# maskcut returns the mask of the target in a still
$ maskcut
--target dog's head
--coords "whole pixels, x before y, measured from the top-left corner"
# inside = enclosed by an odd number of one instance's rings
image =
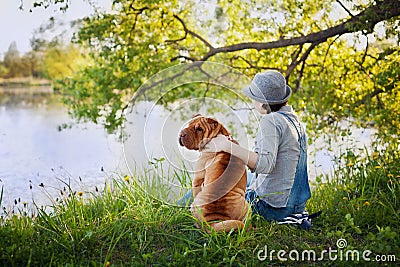
[[[181,131],[179,135],[179,144],[186,147],[187,149],[194,150],[199,150],[200,147],[203,140],[210,139],[215,137],[219,134],[223,135],[228,136],[230,135],[223,125],[216,120],[212,118],[206,117],[198,114],[193,117],[191,121],[189,121],[188,126]]]

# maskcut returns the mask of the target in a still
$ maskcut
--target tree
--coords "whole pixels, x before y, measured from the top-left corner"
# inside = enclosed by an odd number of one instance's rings
[[[54,44],[49,44],[43,52],[43,60],[44,76],[51,80],[61,79],[61,78],[70,76],[74,73],[75,69],[78,65],[82,63],[80,60],[81,58],[79,49],[72,44],[68,45]]]
[[[41,59],[40,54],[33,50],[28,52],[21,57],[17,48],[16,42],[12,42],[8,50],[5,54],[4,60],[1,65],[0,77],[10,78],[21,77],[27,77],[29,76],[38,77],[42,74],[41,71]]]
[[[218,1],[211,5],[198,1],[140,1],[114,0],[114,12],[97,14],[82,20],[75,41],[89,51],[88,56],[94,63],[81,70],[72,78],[64,81],[65,91],[69,96],[66,101],[76,117],[104,123],[110,131],[124,122],[121,113],[127,106],[126,96],[150,93],[145,90],[138,90],[145,79],[162,70],[186,61],[200,66],[197,61],[210,61],[226,64],[251,76],[264,69],[277,69],[283,72],[296,93],[294,97],[296,106],[311,112],[310,122],[319,117],[321,126],[338,122],[344,117],[353,116],[364,122],[373,122],[379,128],[390,135],[399,133],[399,114],[396,106],[399,100],[398,91],[399,24],[400,4],[399,0],[385,0],[341,3],[323,0],[285,1]],[[190,95],[203,96],[207,91],[206,86],[189,87]],[[168,98],[172,101],[188,90],[184,88]]]
[[[38,51],[31,50],[24,55],[21,60],[26,70],[27,76],[31,76],[37,78],[42,78],[43,76],[43,68],[42,57],[41,53],[36,52]]]
[[[10,44],[10,45],[6,53],[5,54],[3,62],[4,66],[7,70],[6,78],[7,77],[18,77],[22,76],[22,72],[21,70],[22,64],[19,52],[17,48],[17,45],[15,41]]]

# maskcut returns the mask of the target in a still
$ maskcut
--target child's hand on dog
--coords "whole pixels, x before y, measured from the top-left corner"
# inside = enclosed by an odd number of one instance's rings
[[[224,152],[228,152],[230,151],[231,143],[228,138],[229,137],[220,134],[215,137],[211,139],[206,139],[202,140],[202,142],[200,146],[200,151],[204,153],[211,153]]]

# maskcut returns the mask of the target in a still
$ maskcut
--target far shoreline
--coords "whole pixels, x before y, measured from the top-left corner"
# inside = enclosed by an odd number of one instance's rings
[[[9,78],[5,79],[0,77],[0,94],[14,95],[23,94],[50,94],[54,93],[52,82],[50,80],[38,78],[28,77],[19,77],[15,78]]]
[[[52,82],[49,80],[43,78],[25,77],[16,77],[14,78],[0,78],[0,87],[5,87],[9,88],[13,87],[32,87],[36,86],[40,87],[45,86],[52,86]]]

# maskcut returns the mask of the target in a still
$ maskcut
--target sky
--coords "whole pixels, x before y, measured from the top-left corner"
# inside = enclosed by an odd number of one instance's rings
[[[17,47],[21,54],[31,50],[29,40],[32,36],[35,30],[52,17],[54,17],[59,21],[66,23],[79,18],[92,14],[94,11],[93,7],[88,2],[88,0],[70,0],[70,5],[66,12],[62,12],[56,7],[50,7],[46,9],[41,7],[33,8],[32,6],[33,0],[23,0],[23,10],[19,9],[21,2],[20,0],[0,0],[0,58],[2,58],[4,54],[8,49],[9,45],[15,40],[17,44]],[[110,10],[111,5],[111,0],[91,0],[94,4],[102,9]],[[56,34],[50,32],[49,36]],[[32,8],[33,12],[28,11]]]

